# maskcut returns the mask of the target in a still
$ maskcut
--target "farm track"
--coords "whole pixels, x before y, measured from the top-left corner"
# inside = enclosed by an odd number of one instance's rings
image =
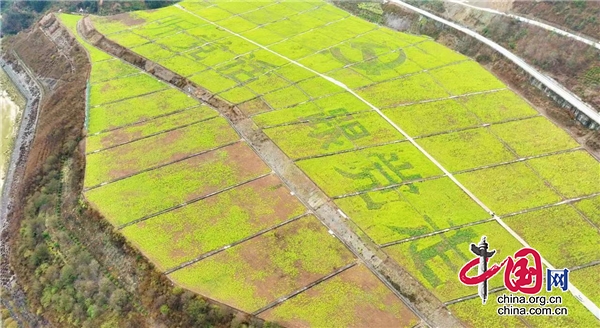
[[[363,98],[354,91],[342,83],[328,76],[307,67],[300,63],[278,53],[262,45],[239,34],[234,32],[191,12],[180,5],[176,3],[175,7],[195,16],[220,28],[234,35],[290,62],[311,72],[344,89],[352,94],[375,111],[398,131],[424,155],[443,172],[461,189],[474,201],[483,209],[491,215],[495,220],[499,224],[520,243],[526,248],[531,246],[467,188],[455,178],[452,174],[427,152],[409,135],[384,114],[381,110]],[[572,103],[579,104],[578,108],[596,122],[600,122],[600,115],[570,93],[554,83],[528,65],[523,62],[521,63],[529,67],[529,71],[541,81],[546,82],[548,87],[558,87],[555,92]],[[569,290],[593,315],[600,319],[600,309],[576,288],[573,284],[569,282]],[[424,11],[397,0],[392,0],[393,3],[397,3],[407,7],[439,21],[441,19]],[[503,48],[487,39],[483,38],[488,42],[483,41],[487,44],[491,42],[496,50],[502,49],[507,52],[506,56],[515,60],[523,61]],[[542,263],[551,269],[555,268],[542,256]],[[466,29],[470,35],[474,34],[482,38],[478,34]],[[443,23],[448,24],[457,25],[446,21]],[[456,26],[460,29],[465,29],[458,26]],[[405,303],[410,303],[405,300]]]

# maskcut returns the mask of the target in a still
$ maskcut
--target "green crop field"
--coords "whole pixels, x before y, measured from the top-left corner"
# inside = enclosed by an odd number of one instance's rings
[[[217,112],[208,106],[202,105],[179,111],[172,114],[157,117],[153,119],[103,133],[89,136],[86,141],[86,149],[88,153],[98,150],[119,145],[125,143],[144,138],[160,133],[174,129],[181,126],[196,123],[216,116]]]
[[[126,76],[103,82],[96,83],[91,86],[90,95],[90,106],[92,107],[107,103],[113,102],[127,98],[135,97],[167,88],[167,85],[148,75],[144,74],[135,74],[137,75]]]
[[[429,137],[419,140],[419,144],[430,154],[437,159],[447,169],[452,172],[466,170],[489,165],[512,161],[516,158],[507,147],[485,128],[474,129]]]
[[[359,191],[367,191],[378,187],[382,187],[409,182],[438,175],[442,172],[433,164],[412,145],[407,142],[364,149],[362,150],[305,160],[298,162],[298,166],[330,196],[336,196]]]
[[[559,202],[562,198],[549,187],[544,182],[535,172],[523,163],[513,163],[515,164],[506,165],[474,171],[457,175],[456,178],[462,183],[498,215],[513,213],[522,210]]]
[[[120,146],[87,155],[87,161],[85,183],[86,187],[94,186],[103,182],[119,179],[152,167],[167,164],[190,156],[202,152],[239,140],[239,136],[229,126],[226,120],[219,117],[153,136]]]
[[[539,155],[551,152],[574,148],[580,145],[561,129],[542,116],[534,118],[493,125],[491,126],[491,130],[505,142],[521,157]]]
[[[600,233],[588,222],[570,205],[561,205],[506,218],[505,222],[527,241],[534,248],[544,255],[547,260],[558,268],[569,268],[600,260],[598,252],[600,248]]]
[[[94,133],[127,125],[137,123],[156,117],[172,113],[194,106],[198,104],[195,100],[176,90],[172,89],[165,90],[109,104],[96,107],[90,109],[89,133]]]
[[[207,153],[154,170],[148,171],[86,192],[86,198],[95,206],[101,209],[106,218],[114,225],[118,226],[182,203],[252,179],[269,172],[268,168],[264,165],[245,143],[238,144]],[[258,165],[246,165],[257,161]]]
[[[463,285],[458,278],[458,273],[461,267],[476,256],[470,250],[470,243],[479,243],[481,236],[487,236],[487,240],[497,252],[491,260],[489,264],[502,262],[507,256],[513,256],[515,252],[523,246],[496,222],[488,222],[448,232],[387,247],[385,249],[388,254],[405,268],[425,286],[433,292],[440,300],[445,301],[456,299],[477,293],[477,287]],[[498,274],[489,281],[490,289],[496,287],[503,286],[503,274]],[[475,267],[469,273],[470,277],[478,272]]]
[[[165,270],[192,259],[205,253],[255,234],[262,230],[302,214],[305,209],[274,176],[268,176],[249,183],[210,197],[189,205],[160,215],[127,227],[122,230],[123,234],[144,252],[160,269]]]
[[[252,312],[316,280],[353,261],[353,255],[335,238],[329,235],[326,228],[313,216],[307,216],[250,240],[241,245],[232,247],[222,252],[176,271],[168,276],[174,281],[189,289],[246,311]]]
[[[396,188],[365,193],[359,195],[336,200],[336,204],[360,227],[376,242],[381,244],[419,235],[489,218],[488,214],[447,178],[442,178],[422,182],[418,182]]]
[[[561,194],[568,198],[572,198],[585,195],[595,194],[600,192],[600,185],[597,180],[600,175],[600,163],[584,150],[533,159],[527,162]]]
[[[410,327],[417,323],[418,319],[366,268],[362,265],[353,267],[274,308],[263,313],[259,316],[270,321],[277,322],[285,326],[300,326],[304,324],[314,327],[368,327],[379,326]]]
[[[306,123],[282,126],[264,130],[267,135],[291,158],[295,159],[305,157],[334,153],[338,151],[354,149],[402,140],[405,138],[375,112],[370,112],[351,115],[342,115],[328,119],[322,119],[320,114],[305,118],[311,121]]]
[[[495,123],[513,119],[529,117],[535,115],[540,115],[530,105],[519,96],[510,90],[503,90],[496,92],[479,94],[458,98],[469,110],[479,117],[483,123]]]
[[[444,302],[476,293],[478,288],[464,286],[457,280],[457,269],[473,257],[468,248],[485,234],[501,260],[522,246],[497,222],[481,222],[492,218],[478,203],[478,199],[500,217],[511,227],[556,267],[581,265],[597,260],[591,250],[598,245],[597,226],[598,196],[562,206],[538,209],[565,199],[599,194],[600,164],[571,138],[475,61],[425,37],[401,33],[363,20],[323,1],[215,1],[209,2],[183,1],[174,6],[110,17],[90,17],[95,27],[108,38],[161,65],[238,108],[346,213],[351,227],[361,229],[388,254]],[[265,148],[251,148],[243,141],[187,159],[181,158],[238,140],[240,136],[215,111],[156,78],[109,56],[76,36],[93,59],[90,84],[86,187],[132,174],[139,174],[85,191],[86,199],[163,271],[258,233],[306,211],[275,175],[258,178],[272,170],[260,160]],[[168,274],[174,283],[250,313],[352,262],[354,257],[314,216],[306,216]],[[416,325],[415,318],[371,275],[360,264],[262,313],[263,318],[293,325],[338,326],[378,324],[364,321],[377,312],[380,326]],[[533,318],[525,324],[543,326],[554,322],[563,325],[586,323],[590,314],[574,303],[575,315],[554,320]],[[449,308],[470,325],[479,325],[467,306],[475,301],[462,301]],[[73,34],[78,17],[60,15]],[[502,317],[494,325],[524,322]],[[473,225],[428,236],[422,235],[468,224]],[[443,174],[454,171],[460,184]],[[501,275],[491,280],[494,287],[501,285]],[[411,141],[415,142],[435,159],[428,158]],[[550,243],[543,240],[549,235],[556,236]],[[538,157],[507,164],[532,155]],[[542,221],[553,221],[539,230]]]
[[[595,197],[591,198],[580,201],[574,204],[575,207],[585,215],[588,219],[599,227],[600,227],[600,195]]]

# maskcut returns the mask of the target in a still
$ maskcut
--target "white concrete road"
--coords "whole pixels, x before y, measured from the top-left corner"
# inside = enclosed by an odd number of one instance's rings
[[[569,103],[592,120],[600,124],[600,113],[590,105],[584,102],[578,97],[565,88],[557,82],[541,73],[523,60],[505,48],[491,40],[467,28],[437,16],[425,10],[413,6],[398,0],[389,0],[389,2],[402,6],[418,13],[424,16],[442,23],[473,37],[491,47],[515,63],[532,76]]]
[[[446,1],[463,5],[464,6],[484,11],[495,14],[500,15],[506,16],[517,20],[523,22],[540,27],[553,32],[576,40],[594,47],[600,50],[600,43],[590,39],[571,33],[548,24],[535,20],[530,19],[520,16],[495,10],[493,9],[475,6],[467,3],[469,1],[451,0],[446,0]]]

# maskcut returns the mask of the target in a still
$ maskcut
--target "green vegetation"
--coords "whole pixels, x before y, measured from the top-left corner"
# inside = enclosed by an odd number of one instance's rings
[[[505,88],[504,84],[474,61],[468,61],[448,66],[429,71],[433,78],[440,82],[443,87],[453,95],[459,95],[476,92]],[[470,78],[463,78],[467,76]]]
[[[259,316],[271,321],[278,322],[285,326],[294,326],[294,324],[306,324],[313,327],[340,327],[367,326],[375,320],[382,325],[390,325],[407,327],[412,326],[418,322],[417,317],[408,310],[366,267],[358,265],[324,282],[264,313]]]
[[[195,258],[207,252],[243,239],[286,220],[304,213],[304,208],[274,176],[270,176],[210,197],[189,205],[127,227],[122,230],[123,234],[148,256],[162,271]]]
[[[121,144],[150,136],[155,134],[164,132],[185,125],[195,123],[217,116],[217,112],[211,108],[205,105],[195,107],[179,111],[172,114],[161,116],[128,126],[107,132],[94,135],[88,136],[86,140],[86,150],[88,153],[97,150]]]
[[[377,107],[382,108],[396,106],[405,103],[411,103],[424,100],[431,99],[445,98],[449,96],[447,92],[435,82],[429,74],[424,73],[420,73],[403,78],[381,83],[359,90],[359,94]]]
[[[426,287],[444,302],[477,293],[477,286],[465,286],[458,278],[458,271],[464,264],[476,257],[470,250],[470,244],[479,242],[482,236],[486,236],[488,241],[497,252],[491,260],[489,265],[499,263],[508,256],[513,256],[515,252],[522,247],[505,229],[495,222],[488,222],[444,233],[391,246],[385,248],[386,253],[406,269]],[[503,286],[503,270],[489,280],[489,288]],[[478,274],[475,267],[467,274],[471,276]]]
[[[533,108],[477,63],[427,38],[395,32],[361,20],[324,2],[181,2],[182,6],[203,18],[194,17],[175,7],[133,14],[124,21],[93,18],[96,26],[114,40],[184,76],[252,116],[252,120],[329,196],[344,196],[336,201],[355,223],[379,244],[490,218],[488,214],[447,178],[415,182],[443,175],[436,166],[407,141],[399,133],[364,102],[380,108],[402,129],[419,138],[418,142],[450,171],[470,170],[517,159],[503,141],[519,156],[531,156],[576,147],[573,141],[542,117],[466,130],[454,131],[537,115]],[[291,223],[174,272],[170,277],[182,286],[251,312],[349,262],[352,256],[311,217]],[[123,228],[123,232],[164,270],[276,224],[296,213],[278,216],[267,210],[271,197],[237,188]],[[87,191],[86,197],[118,226],[257,177],[270,170],[242,143]],[[567,197],[597,193],[598,163],[581,151],[458,174],[457,178],[499,216],[561,201],[544,179]],[[477,288],[463,286],[456,278],[456,269],[472,258],[468,245],[486,235],[502,257],[512,254],[520,245],[493,221],[393,246],[385,249],[443,301],[475,293]],[[356,302],[377,304],[384,296],[372,296],[360,288],[352,288],[343,278],[333,278],[263,314],[290,324],[296,318],[315,325],[358,325],[361,311],[391,311],[384,303],[368,309],[351,306]],[[135,140],[175,125],[180,111],[196,104],[181,105],[184,95],[177,93],[182,101],[163,100],[161,107],[139,99],[166,93],[170,90],[90,109],[90,132],[146,121],[123,129],[124,136],[111,133],[111,140]],[[148,93],[156,86],[143,83],[129,89],[127,77],[92,85],[92,104]],[[327,79],[225,31],[232,30],[311,69],[326,75]],[[142,148],[170,149],[168,156],[183,154],[168,142],[151,137],[143,140],[155,140],[158,146]],[[146,150],[136,170],[161,162]],[[516,217],[508,218],[527,236],[529,224]],[[330,291],[341,289],[355,296],[322,297]],[[220,130],[230,130],[224,126],[206,130],[201,143]],[[128,169],[123,156],[113,156],[121,171]],[[351,88],[366,101],[345,91],[331,77]],[[343,312],[343,316],[331,315],[333,302]],[[580,246],[573,244],[573,258],[579,257]],[[97,149],[101,136],[87,141]],[[577,224],[570,227],[574,236],[580,230]],[[493,278],[494,286],[500,286],[500,278]],[[99,90],[105,87],[112,100]]]
[[[597,277],[600,276],[600,266],[596,264],[596,265],[570,272],[569,275],[570,282],[571,282],[587,297],[596,304],[600,303],[600,284],[597,283]]]
[[[598,183],[598,179],[600,172],[600,163],[595,159],[585,150],[581,150],[573,152],[565,153],[551,156],[533,159],[528,162],[535,170],[565,197],[571,198],[600,192],[600,186]]]
[[[498,327],[598,327],[597,319],[570,293],[554,292],[549,293],[544,291],[537,295],[544,296],[562,296],[562,304],[558,305],[545,305],[552,308],[559,306],[568,308],[568,315],[560,316],[498,316],[496,310],[503,305],[497,303],[497,297],[502,294],[506,293],[506,291],[490,294],[488,302],[485,306],[481,306],[481,300],[477,298],[457,303],[449,306],[450,311],[465,323],[469,327],[493,328]],[[514,296],[520,296],[524,294],[519,293]]]
[[[87,155],[85,187],[95,186],[101,183],[125,177],[156,166],[162,165],[239,140],[239,137],[224,118],[220,117],[194,124],[167,132],[159,134],[124,145]]]
[[[262,163],[249,147],[242,143],[237,144],[194,157],[189,159],[136,175],[86,192],[86,198],[96,207],[102,209],[103,214],[113,225],[118,226],[182,203],[260,176],[269,172],[268,168]]]
[[[514,160],[517,158],[496,137],[485,128],[480,128],[433,136],[419,140],[418,143],[430,154],[435,158],[448,170],[452,172],[470,169]]]
[[[489,218],[489,214],[473,201],[448,178],[442,178],[433,180],[414,183],[396,188],[379,191],[370,192],[355,196],[339,199],[335,202],[352,220],[376,242],[381,244],[419,235]]]
[[[353,115],[344,115],[339,111],[341,115],[328,119],[322,118],[320,114],[308,117],[310,121],[306,123],[282,126],[264,130],[267,135],[291,158],[295,159],[304,157],[334,153],[338,151],[355,149],[359,147],[372,146],[404,139],[404,137],[375,112],[360,113]]]
[[[506,292],[503,291],[495,293],[490,293],[488,302],[483,307],[479,297],[456,303],[448,306],[448,308],[453,315],[462,321],[468,327],[488,328],[505,327],[524,328],[528,326],[523,322],[521,316],[499,316],[497,313],[497,309],[503,305],[497,303],[497,297]]]
[[[574,205],[579,211],[583,212],[585,216],[599,227],[600,227],[600,195],[595,197],[591,198],[580,201],[574,204]]]
[[[455,130],[480,125],[477,117],[454,99],[429,102],[400,107],[384,110],[383,113],[410,135],[414,137]]]
[[[460,101],[484,123],[494,123],[512,119],[528,117],[538,114],[529,104],[511,90],[502,90],[500,91],[480,94],[464,97],[459,97],[458,100]]]
[[[94,64],[90,75],[90,79],[91,83],[96,83],[113,79],[127,75],[131,75],[133,74],[140,73],[139,69],[135,68],[135,67],[125,63],[118,59],[112,59],[110,60],[105,60]]]
[[[142,122],[152,118],[172,113],[194,106],[198,105],[197,101],[183,93],[177,90],[169,88],[165,90],[141,96],[128,99],[113,103],[92,108],[90,110],[88,133],[92,134],[98,132],[131,124]]]
[[[600,255],[596,253],[600,246],[600,235],[571,205],[561,205],[506,218],[505,222],[530,244],[534,248],[538,250],[552,265],[558,268],[568,268],[589,263],[600,259]]]
[[[543,117],[537,117],[529,119],[516,121],[500,124],[492,125],[490,129],[505,142],[521,157],[531,156],[578,147],[578,143],[560,128],[555,125],[547,119]]]
[[[254,311],[320,278],[353,261],[353,255],[341,242],[329,235],[326,228],[313,216],[308,216],[288,224],[219,253],[176,271],[168,276],[175,282],[191,290],[250,312]]]
[[[405,51],[408,57],[421,67],[425,69],[431,69],[436,67],[443,66],[457,62],[467,60],[468,58],[440,44],[433,41],[428,40],[419,43],[415,46],[406,48]]]
[[[441,171],[413,146],[408,141],[394,144],[364,149],[353,152],[339,154],[299,161],[298,166],[330,196],[336,196],[359,191],[367,191],[375,188],[408,182],[441,174]]]
[[[127,98],[131,98],[168,88],[167,85],[153,77],[146,74],[136,74],[94,84],[91,86],[89,104],[91,108],[103,104],[113,102]]]
[[[269,112],[253,117],[253,120],[261,127],[271,126],[313,119],[320,119],[350,114],[354,114],[360,112],[371,111],[370,107],[353,96],[349,93],[343,93],[322,98],[315,101],[301,104],[296,106]]]
[[[460,174],[455,177],[468,189],[472,192],[485,204],[498,215],[513,213],[522,210],[558,202],[562,199],[551,189],[524,163],[516,163]]]

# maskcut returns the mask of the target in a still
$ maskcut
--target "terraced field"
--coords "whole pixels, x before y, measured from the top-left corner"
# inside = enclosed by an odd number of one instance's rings
[[[96,208],[163,272],[177,284],[249,313],[258,313],[281,303],[280,299],[306,286],[316,284],[357,265],[357,258],[345,245],[328,233],[328,229],[319,222],[268,167],[217,111],[135,67],[102,52],[79,37],[79,41],[89,51],[92,64],[88,89],[87,159],[84,197]],[[372,286],[378,289],[368,299],[386,305],[378,314],[390,322],[413,325],[419,321],[416,315],[371,272],[362,266],[360,278],[369,283],[355,288],[358,294],[370,294]],[[77,36],[76,24],[81,17],[61,14],[60,19]],[[326,305],[329,300],[315,297]],[[329,318],[336,318],[336,313],[328,313]],[[357,311],[355,320],[361,320]]]
[[[185,2],[159,10],[92,18],[95,28],[110,39],[182,76],[238,108],[257,125],[377,246],[414,276],[467,325],[481,327],[515,324],[530,326],[564,325],[589,327],[598,323],[592,314],[570,294],[565,294],[571,316],[563,318],[530,318],[490,316],[482,323],[472,314],[476,289],[462,285],[457,278],[458,269],[473,257],[468,246],[485,235],[502,260],[523,246],[515,234],[540,251],[553,266],[572,268],[573,283],[598,306],[598,293],[579,272],[597,272],[600,235],[598,208],[600,163],[567,134],[540,114],[479,64],[424,37],[396,32],[362,20],[324,2]],[[164,84],[89,46],[93,64],[90,85],[86,198],[95,206],[174,281],[190,289],[265,318],[294,326],[384,325],[393,322],[412,327],[416,317],[353,257],[325,228],[296,201],[282,183],[218,113]],[[267,310],[270,303],[320,279],[325,281]],[[381,311],[381,322],[364,322],[373,311]],[[502,285],[498,276],[491,281],[492,288]],[[71,16],[62,16],[66,23],[74,27]],[[489,303],[483,311],[497,309]],[[109,60],[121,65],[102,65]]]

